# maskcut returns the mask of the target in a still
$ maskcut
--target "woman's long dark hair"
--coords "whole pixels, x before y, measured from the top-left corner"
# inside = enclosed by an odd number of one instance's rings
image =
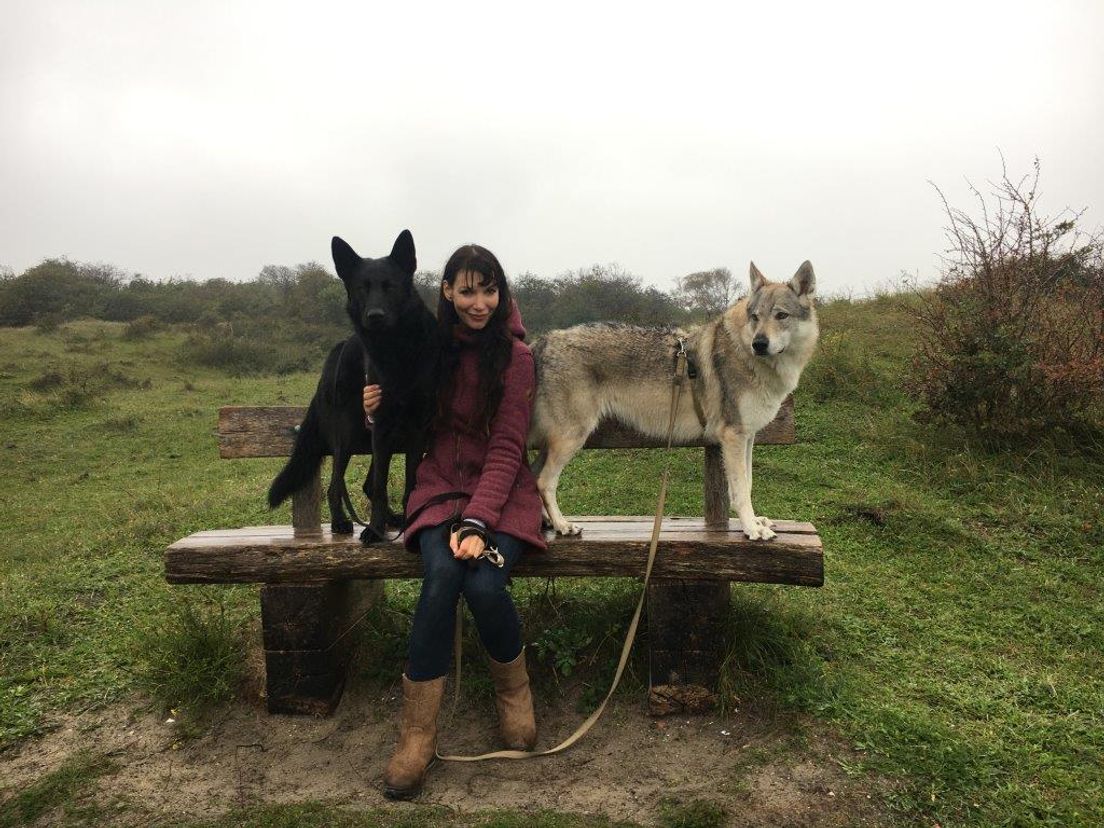
[[[457,249],[446,263],[441,280],[455,290],[456,276],[465,271],[478,275],[479,286],[495,285],[498,289],[499,303],[483,329],[470,332],[478,345],[478,407],[475,424],[483,433],[489,433],[491,423],[497,411],[503,395],[505,371],[510,362],[513,350],[512,336],[507,325],[512,303],[511,293],[503,268],[493,253],[480,245],[470,244]],[[459,348],[455,342],[454,332],[462,323],[452,302],[445,298],[443,283],[438,300],[437,319],[442,341],[451,344],[445,346],[442,368],[442,380],[439,391],[436,426],[443,426],[448,418],[455,387],[456,368],[459,360]]]

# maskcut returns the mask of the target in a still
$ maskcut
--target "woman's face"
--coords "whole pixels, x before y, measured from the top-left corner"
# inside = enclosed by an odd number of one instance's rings
[[[499,304],[499,293],[497,284],[480,285],[480,274],[469,271],[462,271],[457,274],[453,286],[444,281],[442,287],[446,299],[452,303],[462,323],[469,329],[480,330],[485,327]]]

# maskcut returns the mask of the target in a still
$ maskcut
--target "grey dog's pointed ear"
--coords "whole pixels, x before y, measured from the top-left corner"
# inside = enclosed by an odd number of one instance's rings
[[[349,244],[339,237],[333,236],[331,243],[331,251],[337,273],[342,280],[346,279],[360,263],[361,259]]]
[[[758,290],[765,284],[767,280],[752,261],[750,264],[750,280],[751,292],[754,292]]]
[[[810,262],[807,259],[799,268],[790,282],[790,286],[799,296],[812,295],[815,291],[815,276],[813,268]]]
[[[413,275],[416,269],[416,257],[414,241],[411,232],[405,228],[397,237],[389,258],[407,273]]]

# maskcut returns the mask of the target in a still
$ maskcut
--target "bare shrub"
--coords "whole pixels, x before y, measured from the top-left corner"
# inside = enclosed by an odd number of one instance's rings
[[[951,205],[937,186],[949,223],[946,229],[949,247],[938,287],[921,295],[915,307],[920,342],[909,387],[923,403],[921,418],[961,426],[986,443],[1000,445],[1039,438],[1058,429],[1076,429],[1094,416],[1104,398],[1104,273],[1101,235],[1085,235],[1076,225],[1082,215],[1068,210],[1055,217],[1041,215],[1037,202],[1039,166],[1037,159],[1032,174],[1013,182],[1006,171],[988,199],[972,187],[980,213],[979,219]]]

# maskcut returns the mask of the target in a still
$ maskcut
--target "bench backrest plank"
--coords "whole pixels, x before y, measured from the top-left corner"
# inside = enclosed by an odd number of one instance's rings
[[[296,429],[303,419],[307,409],[301,406],[271,406],[267,407],[225,406],[219,409],[218,432],[220,458],[227,459],[270,457],[288,457],[293,447]],[[615,421],[604,421],[586,443],[585,448],[662,448],[666,443],[661,439],[647,437]],[[794,419],[793,400],[790,396],[783,404],[776,418],[757,434],[756,444],[793,444],[796,440]],[[372,449],[367,435],[362,444],[355,447],[354,454],[368,454]],[[712,444],[699,439],[675,444],[684,447],[704,447]]]

